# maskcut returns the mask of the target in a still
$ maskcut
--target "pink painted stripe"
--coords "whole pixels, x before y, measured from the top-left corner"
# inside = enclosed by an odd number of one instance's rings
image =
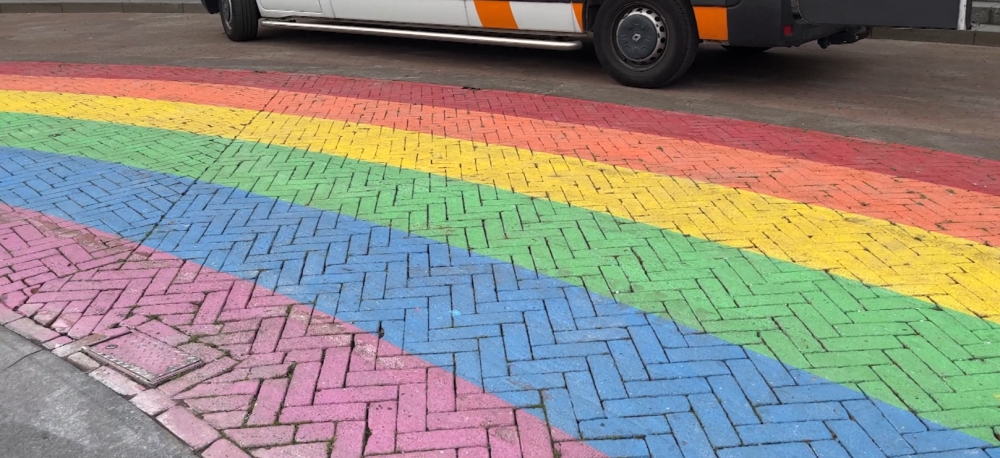
[[[78,340],[95,332],[127,327],[204,358],[206,365],[158,387],[176,405],[161,417],[164,425],[201,447],[221,436],[219,449],[236,445],[260,457],[333,441],[333,456],[435,451],[450,455],[461,449],[496,447],[506,456],[552,457],[555,442],[566,442],[561,456],[595,456],[601,453],[474,385],[345,322],[333,318],[252,283],[82,225],[32,211],[0,204],[0,291],[0,312],[11,310]],[[482,403],[455,402],[458,395],[481,395]],[[374,432],[363,451],[364,423]],[[400,361],[405,361],[405,370],[398,369]]]

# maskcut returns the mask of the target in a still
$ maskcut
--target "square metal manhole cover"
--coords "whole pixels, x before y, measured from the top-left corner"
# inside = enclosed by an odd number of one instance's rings
[[[130,332],[84,348],[86,353],[105,364],[111,365],[147,387],[153,387],[166,380],[200,366],[203,362],[197,356],[172,347],[161,341],[137,332]]]

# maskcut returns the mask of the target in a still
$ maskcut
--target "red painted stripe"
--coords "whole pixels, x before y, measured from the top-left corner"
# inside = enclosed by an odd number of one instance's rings
[[[334,450],[362,452],[365,426],[376,433],[367,441],[366,453],[440,449],[451,454],[457,448],[509,447],[509,438],[499,445],[482,420],[484,409],[507,422],[488,426],[510,426],[503,431],[520,444],[515,456],[552,456],[553,442],[567,441],[578,457],[604,455],[468,382],[354,326],[249,282],[73,222],[0,203],[0,300],[0,312],[11,310],[75,339],[121,326],[131,328],[203,357],[207,366],[158,387],[175,401],[208,412],[185,427],[224,430],[233,441],[246,447],[273,446],[307,449],[335,437]],[[446,412],[455,412],[448,429],[427,430]],[[272,434],[261,435],[260,425],[268,425]],[[294,425],[298,425],[297,444],[292,444]],[[399,412],[399,420],[385,416],[385,412]]]
[[[489,90],[471,91],[455,87],[426,84],[272,72],[239,71],[175,67],[17,62],[0,63],[0,73],[36,76],[92,77],[197,82],[238,85],[320,94],[481,111],[507,115],[617,129],[739,148],[798,159],[803,159],[933,183],[944,186],[1000,196],[1000,162],[912,146],[854,139],[836,135],[752,122],[548,96]]]

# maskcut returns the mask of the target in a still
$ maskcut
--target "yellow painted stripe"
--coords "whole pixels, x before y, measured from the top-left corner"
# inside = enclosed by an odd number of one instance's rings
[[[0,91],[0,110],[126,124],[270,143],[438,174],[610,214],[773,257],[889,289],[1000,322],[1000,250],[966,240],[864,216],[813,206],[723,186],[643,172],[564,156],[502,146],[497,146],[375,126],[246,110],[132,98],[32,92]]]

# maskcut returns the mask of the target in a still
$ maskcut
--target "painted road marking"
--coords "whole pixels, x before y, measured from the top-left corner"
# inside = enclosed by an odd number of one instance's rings
[[[258,288],[271,286],[302,303],[309,303],[369,332],[381,332],[385,340],[455,373],[516,405],[528,408],[541,402],[551,423],[614,456],[646,456],[653,450],[682,448],[688,453],[744,453],[763,443],[803,444],[804,440],[824,441],[853,451],[857,440],[900,440],[895,449],[906,453],[989,446],[980,440],[925,424],[910,413],[865,399],[854,391],[787,368],[738,348],[589,294],[581,289],[433,242],[319,210],[282,203],[215,185],[85,159],[6,149],[0,190],[23,189],[26,182],[35,188],[12,201],[116,233],[134,233],[150,247],[142,260],[170,261],[151,252],[155,248],[247,278],[252,276]],[[210,313],[223,321],[251,320],[276,308],[287,312],[287,302],[242,288],[252,307],[231,309],[221,295],[201,303],[221,306],[214,311],[186,305],[213,291],[239,287],[215,283],[224,279],[203,271],[211,287],[160,285],[162,292],[175,295],[178,304],[168,308],[182,315],[164,320],[182,326]],[[83,299],[81,291],[96,299],[111,278],[80,275],[82,282],[70,284],[58,279],[39,296],[25,298],[17,307]],[[346,415],[338,421],[356,421],[359,417],[344,410],[306,409],[309,401],[287,401],[278,420],[298,423],[327,420],[328,415]],[[269,341],[267,348],[230,337],[211,340],[239,355],[266,354],[280,341]],[[169,314],[163,300],[122,297],[107,310],[125,311],[116,305],[136,302],[143,314]],[[305,326],[292,324],[280,335],[296,341]],[[112,322],[112,317],[77,322],[72,327]],[[183,381],[165,389],[182,397],[187,385]],[[196,272],[166,268],[190,282]],[[191,403],[207,410],[221,398]],[[706,441],[698,419],[713,426]],[[253,436],[234,434],[231,438],[253,444]],[[147,219],[127,218],[129,211],[141,210]],[[135,275],[115,288],[134,287]],[[335,334],[329,348],[343,348]],[[391,373],[407,384],[404,370]],[[483,280],[492,282],[492,288],[477,289]],[[202,396],[211,397],[211,388],[201,387]],[[390,348],[385,356],[399,356]],[[300,329],[286,336],[289,327]]]
[[[1000,195],[1000,162],[953,153],[899,144],[879,142],[756,122],[544,95],[493,90],[477,90],[422,83],[347,78],[339,76],[184,67],[58,63],[48,62],[0,62],[0,73],[13,75],[124,79],[157,83],[164,80],[232,85],[237,92],[247,87],[290,91],[302,94],[353,98],[373,102],[394,102],[411,105],[408,110],[427,106],[450,110],[449,115],[471,112],[486,112],[495,116],[546,122],[550,125],[592,127],[602,130],[615,130],[735,148],[793,159],[800,159],[935,184],[953,189],[962,189],[996,196]],[[543,143],[542,150],[548,151],[552,143]]]
[[[512,456],[553,457],[553,450],[563,450],[562,456],[592,457],[598,452],[556,430],[552,436],[537,408],[517,408],[462,379],[352,325],[249,282],[77,224],[0,204],[0,247],[14,257],[0,259],[0,268],[13,271],[0,279],[10,280],[18,272],[33,271],[27,282],[38,287],[36,292],[22,280],[12,282],[28,292],[16,309],[54,328],[78,337],[122,325],[201,355],[208,365],[138,396],[134,402],[155,415],[177,402],[202,415],[204,420],[189,416],[178,435],[197,426],[209,431],[219,430],[235,444],[256,453],[275,453],[278,446],[292,456],[315,456],[309,451],[318,444],[324,453],[329,444],[335,456],[418,451],[477,453],[482,446],[508,450]],[[139,183],[175,184],[179,179],[160,178]],[[177,194],[158,197],[176,201]],[[113,176],[98,173],[100,182]],[[365,427],[373,433],[366,441]]]
[[[71,216],[246,278],[353,320],[369,332],[400,337],[399,347],[498,395],[512,405],[546,409],[530,413],[618,455],[684,454],[901,455],[959,451],[975,457],[1000,434],[999,376],[998,325],[913,298],[924,290],[891,291],[612,215],[512,192],[545,192],[546,169],[518,182],[492,176],[490,153],[509,154],[496,162],[524,176],[514,163],[526,157],[536,166],[571,165],[570,189],[598,190],[592,177],[634,168],[660,180],[672,175],[838,209],[953,236],[968,249],[992,243],[996,163],[898,145],[884,145],[751,123],[531,95],[303,75],[166,68],[4,63],[0,73],[64,76],[111,76],[109,80],[0,76],[0,89],[76,93],[187,102],[174,118],[189,121],[207,104],[236,120],[238,108],[253,114],[229,138],[31,114],[0,114],[0,143],[59,153],[39,161],[4,164],[11,174],[0,197]],[[39,323],[64,328],[81,304],[25,301],[38,296],[26,282],[61,281],[69,251],[29,269],[0,268],[0,296]],[[308,123],[332,141],[355,140],[354,157],[374,148],[374,159],[400,161],[387,165],[287,147]],[[443,452],[463,455],[503,451],[518,454],[518,434],[505,422]],[[393,403],[375,399],[364,408],[374,425],[369,454],[416,449],[390,438]],[[249,449],[286,438],[289,424],[243,431],[240,423],[230,439]],[[292,357],[306,364],[283,379],[292,387],[310,383],[313,365],[326,363],[305,351]],[[902,411],[835,394],[858,396],[858,391],[968,434],[939,437],[941,428]],[[78,176],[77,169],[107,171],[108,164],[81,167],[80,156],[147,169]],[[254,347],[235,331],[214,342],[237,356]],[[36,336],[56,334],[0,309],[0,319]],[[149,170],[202,180],[200,184],[151,185]],[[196,411],[192,419],[230,423],[248,413]],[[0,238],[15,249],[36,239],[19,218],[19,232]],[[74,277],[74,292],[104,288],[110,294],[120,285]],[[417,170],[399,169],[409,148],[428,155]],[[163,326],[180,326],[193,312],[176,303]],[[319,424],[295,438],[307,442],[338,433]],[[304,407],[319,394],[296,388],[287,406]],[[470,165],[475,183],[437,176]],[[192,410],[234,405],[234,398],[195,401]],[[476,147],[457,168],[455,154],[433,152],[453,147]],[[792,366],[768,365],[746,351],[771,355]],[[413,245],[415,239],[378,225],[401,229],[437,242]],[[883,259],[894,259],[897,247],[880,238]],[[561,455],[587,452],[557,438]],[[271,136],[234,140],[247,127]],[[312,116],[360,125],[310,124]],[[588,161],[566,162],[566,155],[601,163],[595,176]],[[904,272],[906,281],[923,286],[929,280]],[[644,313],[668,317],[697,329],[687,329]],[[342,216],[300,219],[308,211]],[[405,361],[387,359],[392,370],[407,368]],[[308,444],[294,453],[327,453]],[[242,85],[170,83],[161,79]],[[216,185],[253,190],[251,197]],[[430,348],[434,341],[445,341],[456,348]],[[475,273],[478,259],[494,268]],[[452,283],[425,283],[441,274]],[[106,322],[121,320],[112,307]],[[427,143],[428,134],[451,137]],[[805,217],[783,230],[811,223]],[[544,411],[569,412],[549,418]]]
[[[722,186],[640,172],[569,157],[385,129],[376,126],[200,105],[129,98],[9,91],[0,91],[0,110],[112,122],[271,143],[443,175],[610,214],[787,261],[897,291],[945,307],[993,320],[1000,320],[1000,249],[877,219],[807,205]]]
[[[460,139],[587,158],[598,162],[666,175],[679,176],[909,225],[993,246],[1000,246],[1000,196],[879,173],[702,142],[564,122],[544,121],[516,116],[499,116],[485,111],[461,111],[445,107],[419,106],[401,103],[219,84],[119,79],[15,76],[0,74],[0,88],[12,90],[58,92],[144,98],[266,111],[370,124]]]
[[[988,406],[997,402],[963,383],[969,375],[1000,373],[997,347],[983,342],[996,337],[996,325],[964,315],[930,308],[926,303],[761,257],[587,211],[559,205],[541,206],[527,197],[411,171],[393,170],[332,156],[258,144],[220,142],[217,138],[107,124],[28,116],[15,124],[5,123],[9,130],[39,138],[32,146],[189,176],[330,210],[338,210],[380,224],[402,228],[480,253],[556,276],[599,293],[613,294],[621,301],[646,312],[665,313],[679,322],[696,324],[722,338],[857,389],[885,401],[988,439],[1000,420]],[[92,138],[117,138],[112,146],[94,142]],[[122,142],[141,146],[124,153],[118,145]],[[31,176],[29,172],[11,171],[12,177]],[[15,180],[11,189],[31,189]],[[542,252],[528,247],[546,247]]]

